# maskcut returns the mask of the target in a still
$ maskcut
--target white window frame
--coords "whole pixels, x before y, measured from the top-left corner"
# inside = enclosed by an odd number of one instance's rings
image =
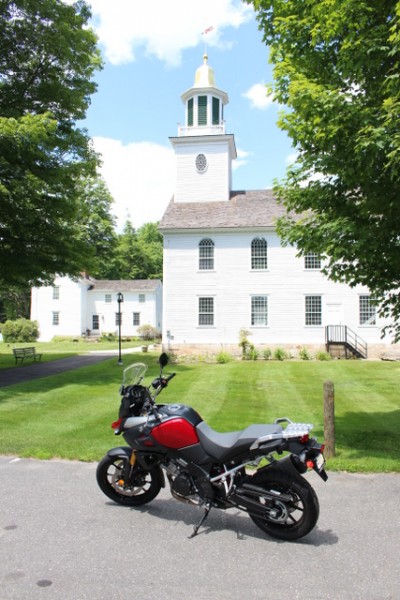
[[[359,297],[359,324],[364,327],[371,326],[376,326],[377,313],[377,309],[374,298],[368,294],[360,294]]]
[[[138,298],[139,303],[145,303],[146,301],[146,295],[143,293],[139,293]]]
[[[198,327],[213,327],[215,324],[215,300],[213,296],[198,296]]]
[[[60,312],[58,311],[53,311],[52,314],[52,325],[55,326],[59,326],[60,324]]]
[[[53,292],[52,299],[55,300],[59,300],[60,298],[60,286],[53,286],[52,290]]]
[[[140,326],[140,312],[133,312],[132,315],[132,323],[134,327],[136,327]]]
[[[256,295],[251,295],[251,327],[264,327],[268,326],[268,296],[264,294],[260,294]]]
[[[307,327],[318,326],[322,326],[322,295],[318,294],[307,294],[305,297],[305,324]]]
[[[251,270],[253,271],[268,270],[268,244],[266,239],[262,237],[255,237],[251,243]]]
[[[304,268],[307,270],[320,270],[321,268],[321,258],[317,253],[309,252],[304,255]]]
[[[203,238],[199,243],[199,270],[201,271],[210,270],[214,270],[214,251],[215,245],[213,241],[209,238]]]
[[[105,303],[111,303],[112,301],[112,294],[110,293],[106,293],[105,296],[105,300],[104,298]]]

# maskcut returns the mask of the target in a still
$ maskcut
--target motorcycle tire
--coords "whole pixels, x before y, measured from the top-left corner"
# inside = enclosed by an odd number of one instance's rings
[[[107,455],[100,462],[97,467],[96,476],[97,482],[100,488],[107,497],[119,504],[132,507],[140,506],[153,500],[158,494],[162,486],[162,475],[159,469],[155,468],[148,471],[138,466],[134,467],[129,483],[122,480],[122,475],[128,459],[123,457],[111,457]]]
[[[268,535],[278,539],[290,541],[296,540],[308,534],[316,525],[319,515],[319,503],[315,492],[309,483],[303,478],[299,476],[294,478],[289,474],[278,469],[271,468],[254,475],[251,479],[251,483],[262,488],[267,492],[274,495],[272,511],[269,498],[264,499],[260,495],[260,505],[267,505],[264,518],[257,516],[250,515],[255,524]],[[290,496],[290,502],[286,498]]]

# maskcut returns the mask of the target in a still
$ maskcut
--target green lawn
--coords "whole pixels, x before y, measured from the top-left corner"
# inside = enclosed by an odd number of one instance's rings
[[[194,406],[211,426],[220,431],[238,430],[254,422],[271,422],[277,417],[286,416],[296,421],[315,423],[314,433],[323,440],[323,381],[333,380],[335,387],[336,435],[337,457],[329,460],[328,469],[380,472],[400,471],[400,413],[398,392],[399,388],[400,363],[360,361],[286,361],[282,362],[268,361],[248,362],[236,361],[225,364],[206,364],[170,365],[167,370],[177,372],[177,376],[163,393],[161,398],[168,403],[179,401]],[[94,366],[51,377],[0,389],[0,453],[43,458],[58,457],[90,461],[99,459],[109,447],[125,443],[123,438],[114,436],[109,424],[117,418],[119,403],[118,390],[122,375],[122,369],[113,358]],[[124,366],[140,360],[151,365],[145,382],[149,382],[158,370],[156,353],[124,356]]]
[[[106,350],[118,350],[118,341],[111,342],[107,341],[96,342],[94,341],[87,342],[82,339],[76,342],[71,341],[55,342],[11,343],[0,342],[0,374],[2,369],[14,367],[16,366],[12,350],[14,348],[33,346],[36,348],[37,353],[42,353],[42,362],[56,360],[60,358],[81,354],[91,351]],[[139,341],[131,341],[121,343],[122,349],[135,347],[143,343]],[[23,364],[31,364],[32,360],[26,360]],[[18,368],[22,367],[19,362]]]

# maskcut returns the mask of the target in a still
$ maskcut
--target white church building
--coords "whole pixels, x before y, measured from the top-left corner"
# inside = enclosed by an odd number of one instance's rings
[[[392,346],[390,338],[381,339],[381,330],[385,323],[378,317],[376,307],[368,289],[361,286],[353,287],[328,280],[321,272],[321,262],[318,256],[312,254],[299,258],[295,247],[282,245],[275,228],[276,219],[283,214],[284,208],[277,203],[271,190],[232,191],[232,161],[236,158],[235,135],[227,133],[223,113],[229,95],[216,87],[213,69],[208,64],[208,58],[204,55],[204,64],[196,71],[194,85],[181,95],[185,108],[185,126],[178,127],[178,136],[170,138],[176,157],[176,191],[158,226],[164,238],[163,306],[163,349],[179,352],[238,351],[239,331],[244,328],[249,332],[249,341],[261,349],[281,347],[294,351],[305,346],[313,350],[326,348],[327,341],[332,349],[336,342],[356,356],[377,356]]]

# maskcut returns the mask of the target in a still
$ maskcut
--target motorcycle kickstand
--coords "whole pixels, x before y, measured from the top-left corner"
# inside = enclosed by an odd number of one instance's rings
[[[211,509],[211,503],[207,503],[202,517],[197,525],[194,525],[192,534],[187,538],[190,539],[194,538],[197,534],[200,528],[206,519]]]

